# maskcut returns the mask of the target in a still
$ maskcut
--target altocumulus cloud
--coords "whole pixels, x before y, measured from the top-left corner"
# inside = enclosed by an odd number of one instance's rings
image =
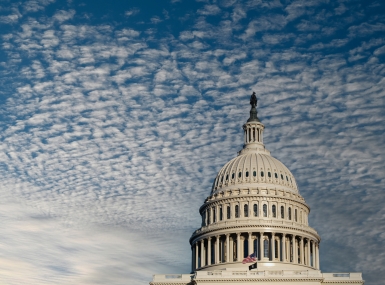
[[[324,271],[362,271],[368,284],[380,284],[385,277],[381,270],[385,257],[379,249],[385,247],[384,204],[384,84],[384,19],[381,14],[385,6],[380,2],[367,4],[317,1],[242,1],[196,2],[186,6],[177,0],[150,7],[110,2],[98,7],[87,1],[80,5],[71,1],[28,1],[17,3],[4,1],[0,13],[2,48],[0,55],[1,86],[0,187],[1,215],[4,227],[1,235],[1,281],[11,284],[146,284],[154,273],[190,272],[190,252],[187,238],[199,224],[198,208],[209,193],[212,180],[220,167],[237,153],[242,143],[241,126],[248,116],[248,96],[255,90],[259,98],[259,115],[266,127],[265,142],[272,154],[285,163],[296,177],[302,194],[312,208],[311,223],[321,234],[321,266]]]

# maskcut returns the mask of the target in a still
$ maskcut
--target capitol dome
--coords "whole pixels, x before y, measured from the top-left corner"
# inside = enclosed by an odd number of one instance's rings
[[[231,285],[252,284],[271,284],[354,285],[363,285],[361,273],[321,273],[319,261],[319,248],[321,239],[316,230],[309,225],[308,217],[311,209],[299,192],[293,175],[283,163],[271,156],[263,143],[263,133],[264,127],[257,115],[257,99],[254,92],[250,99],[251,108],[249,120],[243,125],[244,143],[241,151],[221,168],[214,180],[210,194],[199,209],[201,217],[201,226],[193,232],[189,240],[191,247],[191,274],[177,274],[155,275],[150,285],[190,285],[227,284]]]

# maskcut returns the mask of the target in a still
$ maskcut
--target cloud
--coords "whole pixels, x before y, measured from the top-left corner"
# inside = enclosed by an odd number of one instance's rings
[[[140,12],[140,9],[136,8],[134,8],[125,12],[125,16],[128,17],[136,15]]]
[[[305,16],[321,14],[318,2],[283,6],[260,15],[253,7],[269,8],[266,2],[250,2],[246,5],[220,2],[220,11],[205,3],[198,3],[202,15],[161,33],[135,24],[122,26],[117,22],[76,22],[77,11],[57,9],[53,16],[20,18],[17,27],[9,26],[2,37],[4,56],[1,60],[7,68],[0,70],[3,100],[0,110],[0,173],[2,180],[0,191],[0,212],[4,226],[0,239],[8,253],[2,259],[5,283],[35,283],[44,276],[47,284],[91,284],[148,283],[153,273],[190,272],[190,258],[181,261],[179,256],[190,256],[188,236],[201,223],[197,210],[209,194],[211,184],[217,172],[242,146],[242,125],[249,116],[248,96],[255,90],[259,99],[258,114],[266,127],[265,146],[294,173],[302,194],[312,209],[310,224],[322,235],[321,264],[324,271],[363,271],[365,280],[380,285],[384,277],[380,267],[385,257],[377,252],[384,244],[382,223],[384,198],[382,194],[384,159],[381,151],[384,143],[384,121],[383,36],[370,37],[360,32],[369,27],[381,30],[381,22],[365,22],[360,18],[349,28],[350,35],[343,37],[347,29],[331,21],[328,26],[321,21],[311,21]],[[333,33],[322,34],[327,26],[341,36],[333,38]],[[171,20],[176,19],[173,9],[166,7]],[[211,22],[209,15],[217,15],[220,20]],[[143,241],[151,255],[143,254]],[[343,12],[341,21],[346,23],[348,14]],[[348,6],[356,12],[358,7]]]

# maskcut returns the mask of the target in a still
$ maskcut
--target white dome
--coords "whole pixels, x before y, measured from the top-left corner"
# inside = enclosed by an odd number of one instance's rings
[[[212,190],[212,195],[224,189],[240,188],[242,186],[248,188],[267,187],[271,188],[272,187],[290,191],[298,194],[298,189],[294,177],[287,167],[281,162],[267,153],[261,153],[256,150],[254,151],[256,152],[250,151],[244,154],[241,154],[225,164],[219,172],[214,182]]]

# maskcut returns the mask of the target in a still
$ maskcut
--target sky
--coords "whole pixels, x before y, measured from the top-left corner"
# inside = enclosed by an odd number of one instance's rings
[[[0,222],[0,284],[119,284],[142,285],[152,281],[152,274],[190,273],[191,253],[188,238],[200,225],[199,208],[210,193],[212,183],[217,173],[242,147],[242,127],[249,115],[249,97],[254,90],[258,98],[258,115],[265,126],[264,141],[271,154],[285,164],[295,176],[300,192],[311,209],[309,223],[321,235],[320,254],[321,270],[325,272],[362,272],[367,285],[381,285],[385,277],[385,150],[385,5],[384,1],[304,0],[209,0],[205,1],[93,0],[0,0]]]

